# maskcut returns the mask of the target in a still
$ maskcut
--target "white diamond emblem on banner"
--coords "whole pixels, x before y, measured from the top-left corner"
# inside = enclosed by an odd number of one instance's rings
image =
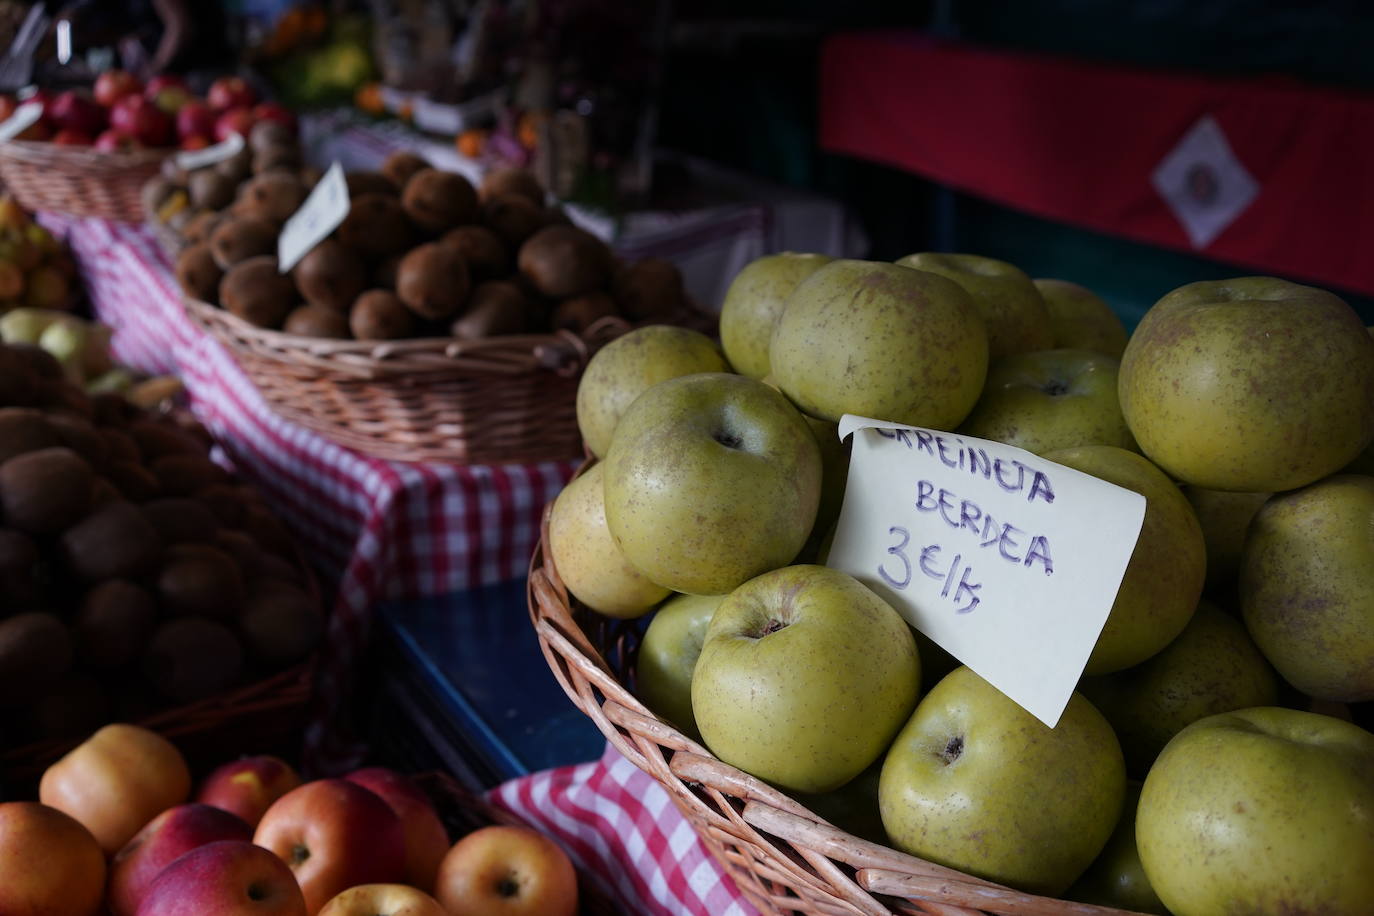
[[[1152,174],[1152,183],[1187,232],[1190,242],[1195,249],[1205,248],[1250,205],[1259,192],[1259,185],[1236,156],[1215,118],[1209,114],[1199,119],[1161,161]]]

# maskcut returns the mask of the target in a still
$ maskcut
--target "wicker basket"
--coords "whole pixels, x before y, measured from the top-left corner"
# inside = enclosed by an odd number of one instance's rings
[[[583,452],[574,408],[578,378],[588,359],[599,347],[631,327],[620,318],[603,318],[582,334],[513,335],[463,341],[441,337],[384,342],[325,340],[260,328],[208,303],[188,299],[185,304],[192,319],[227,347],[275,413],[352,449],[389,460],[489,464],[578,458]]]
[[[450,835],[455,841],[468,833],[488,825],[530,826],[513,814],[489,803],[481,797],[470,793],[448,774],[440,771],[415,774],[414,780],[434,804]],[[621,910],[591,881],[579,872],[578,879],[578,913],[582,916],[621,916]]]
[[[764,913],[834,914],[876,916],[895,914],[1045,916],[1126,916],[1124,911],[1026,894],[860,839],[834,827],[790,797],[713,756],[711,752],[647,709],[626,687],[638,647],[638,632],[632,625],[590,612],[571,599],[543,546],[548,542],[549,506],[545,509],[542,534],[531,561],[528,585],[529,610],[543,652],[565,692],[625,757],[661,783],[745,896]]]
[[[99,152],[88,147],[59,145],[50,142],[11,141],[0,145],[0,180],[24,208],[32,212],[45,211],[79,217],[94,217],[139,223],[143,218],[141,191],[143,184],[157,174],[168,150],[141,150],[125,152]]]

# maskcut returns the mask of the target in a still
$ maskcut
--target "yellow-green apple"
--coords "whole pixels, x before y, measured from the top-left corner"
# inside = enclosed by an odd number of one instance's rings
[[[1137,666],[1108,675],[1083,678],[1079,689],[1111,723],[1122,745],[1129,774],[1142,778],[1166,743],[1184,727],[1206,716],[1250,707],[1276,705],[1279,681],[1239,620],[1203,600],[1182,633],[1158,653]]]
[[[110,861],[107,901],[112,916],[134,916],[146,891],[163,868],[190,850],[221,840],[252,841],[253,828],[237,816],[209,805],[189,803],[167,809],[144,826]]]
[[[1271,494],[1214,490],[1193,486],[1183,486],[1182,491],[1192,506],[1202,528],[1207,557],[1206,592],[1226,600],[1234,596],[1246,533],[1251,520]]]
[[[1120,318],[1107,303],[1089,289],[1071,281],[1048,278],[1037,278],[1032,281],[1043,298],[1050,317],[1054,348],[1088,349],[1108,355],[1119,360],[1126,346],[1128,335]]]
[[[587,449],[599,459],[606,456],[615,427],[628,406],[645,390],[666,379],[702,372],[728,372],[729,368],[718,346],[706,335],[691,329],[668,325],[650,325],[635,329],[607,344],[591,358],[578,384],[575,406],[578,425]]]
[[[1336,475],[1297,491],[1277,494],[1263,505],[1252,520],[1243,553],[1240,580],[1241,605],[1246,626],[1262,652],[1286,681],[1307,695],[1322,700],[1345,702],[1374,701],[1374,535],[1374,476]]]
[[[695,739],[700,740],[691,701],[691,680],[711,618],[725,596],[702,596],[676,595],[662,604],[651,619],[642,639],[636,662],[636,681],[639,699],[649,708]]]
[[[299,776],[287,761],[272,755],[254,755],[227,762],[214,769],[202,782],[196,798],[198,802],[216,807],[240,817],[252,827],[256,827],[262,815],[275,800],[302,783]]]
[[[382,767],[368,767],[348,773],[344,778],[372,791],[391,807],[401,821],[404,837],[406,867],[405,883],[427,892],[431,891],[439,864],[450,847],[448,833],[429,798],[409,777],[397,771]]]
[[[1101,852],[1122,810],[1126,779],[1120,745],[1104,717],[1081,694],[1073,693],[1055,728],[1050,729],[967,667],[960,667],[937,684],[922,700],[887,752],[880,779],[879,804],[884,826],[895,848],[993,881],[1040,894],[1055,895],[1067,888]]]
[[[192,781],[185,759],[173,744],[154,731],[134,725],[117,723],[105,726],[46,769],[40,781],[39,800],[75,817],[92,833],[108,856],[123,847],[145,824],[167,808],[186,802]]]
[[[1136,813],[1142,782],[1128,779],[1123,809],[1113,832],[1099,856],[1065,893],[1065,899],[1142,913],[1170,916],[1150,884],[1141,864],[1135,838]]]
[[[1251,277],[1188,284],[1164,296],[1145,314],[1123,353],[1120,375],[1120,397],[1123,413],[1144,454],[1176,480],[1206,488],[1250,492],[1276,492],[1300,487],[1341,469],[1374,439],[1374,342],[1351,307],[1333,293],[1272,278]]]
[[[1219,916],[1237,913],[1369,914],[1374,910],[1374,735],[1348,722],[1328,716],[1277,707],[1260,707],[1209,717],[1189,725],[1168,744],[1145,779],[1137,813],[1136,838],[1142,865],[1157,895],[1175,916]]]
[[[820,499],[812,531],[794,563],[820,562],[821,546],[833,529],[842,508],[850,461],[850,449],[848,441],[839,439],[837,423],[803,414],[818,444],[822,470]],[[775,379],[770,375],[761,380],[778,391],[782,391]]]
[[[166,866],[147,889],[135,916],[307,916],[308,912],[304,896],[289,867],[276,855],[262,847],[246,841],[225,840],[210,843],[187,852]]]
[[[547,836],[529,827],[508,825],[492,825],[473,831],[455,843],[441,863],[434,895],[449,916],[572,916],[577,910],[578,897],[576,872],[570,859],[560,846]]]
[[[1370,444],[1353,459],[1341,472],[1350,473],[1370,475],[1374,475],[1374,439]],[[1373,338],[1374,336],[1374,325],[1366,329]]]
[[[771,372],[769,354],[772,334],[789,296],[799,283],[833,259],[826,255],[811,253],[784,252],[758,258],[748,264],[735,276],[726,292],[719,315],[719,334],[726,357],[735,371],[755,379],[764,379]]]
[[[878,804],[878,794],[882,765],[882,756],[856,777],[841,787],[828,792],[810,795],[798,793],[794,798],[813,812],[835,826],[857,837],[882,845],[889,845]]]
[[[1013,354],[1049,349],[1055,345],[1050,313],[1041,294],[1028,276],[1013,264],[980,255],[933,252],[921,252],[901,258],[896,264],[942,275],[957,283],[969,293],[985,321],[989,342],[989,358],[994,361]]]
[[[1117,394],[1118,362],[1113,358],[1091,350],[1055,349],[1013,355],[994,362],[989,369],[984,389],[971,414],[964,421],[959,431],[978,437],[1001,442],[1038,454],[1062,448],[1094,444],[1134,449],[1135,444],[1121,412]]]
[[[353,885],[373,883],[395,883],[403,880],[406,871],[404,830],[398,817],[388,804],[368,789],[343,779],[320,779],[306,783],[280,797],[261,818],[252,842],[276,854],[289,866],[306,900],[306,912],[314,916],[330,898]]]
[[[959,284],[935,274],[879,262],[836,260],[824,266],[798,284],[776,326],[770,346],[771,375],[788,398],[807,414],[836,422],[847,413],[938,429],[953,429],[970,412],[982,389],[988,364],[987,330],[972,298]]]
[[[633,566],[612,537],[606,521],[604,486],[604,464],[597,463],[570,482],[556,497],[549,521],[548,549],[561,580],[577,599],[590,608],[608,616],[629,619],[643,615],[670,594],[668,589],[653,582]]]
[[[691,681],[691,698],[697,724],[707,746],[722,760],[771,783],[800,792],[825,793],[848,783],[882,754],[917,702],[921,670],[914,639],[905,620],[884,600],[850,575],[820,565],[782,567],[751,580],[731,592],[715,611]]]
[[[1160,651],[1184,629],[1198,604],[1207,568],[1202,531],[1193,510],[1176,485],[1149,461],[1136,453],[1105,445],[1087,445],[1045,453],[1044,458],[1137,492],[1146,497],[1146,511],[1140,533],[1109,615],[1084,671],[1090,675],[1105,674],[1134,666]]]
[[[724,594],[746,580],[791,561],[807,539],[817,514],[822,465],[816,440],[800,413],[786,398],[762,382],[728,373],[705,373],[664,380],[640,396],[622,416],[606,459],[603,482],[606,519],[613,538],[631,564],[659,586],[690,594]]]
[[[0,913],[13,916],[94,916],[100,909],[104,895],[107,867],[104,853],[91,833],[74,818],[50,806],[30,801],[0,802]]]
[[[423,891],[407,884],[365,884],[347,889],[330,900],[320,912],[318,916],[449,916],[439,902]]]

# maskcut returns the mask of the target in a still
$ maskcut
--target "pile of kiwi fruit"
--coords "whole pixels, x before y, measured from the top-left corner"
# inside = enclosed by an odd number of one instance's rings
[[[390,154],[379,170],[347,173],[351,210],[338,228],[285,274],[277,272],[276,249],[280,228],[301,204],[320,175],[271,145],[282,136],[256,125],[241,156],[249,171],[230,197],[214,178],[198,183],[199,172],[188,177],[185,191],[149,186],[149,208],[176,211],[184,244],[174,264],[177,279],[186,296],[217,305],[254,325],[307,337],[377,341],[425,337],[473,339],[565,329],[580,333],[607,316],[618,316],[631,323],[688,321],[693,313],[677,266],[658,257],[625,263],[599,238],[571,224],[561,207],[545,205],[545,192],[531,172],[523,169],[493,169],[476,187],[462,175],[437,169],[411,151]],[[213,167],[215,173],[235,174],[227,160]]]
[[[89,395],[69,382],[54,357],[32,345],[0,345],[0,739],[12,748],[34,740],[80,736],[109,721],[135,721],[163,709],[200,700],[288,668],[310,654],[323,632],[322,611],[285,530],[257,492],[210,459],[210,435],[193,420],[140,410],[118,394]]]

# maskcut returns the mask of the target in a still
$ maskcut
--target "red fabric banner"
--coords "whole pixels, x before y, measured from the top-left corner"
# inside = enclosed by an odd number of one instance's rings
[[[833,36],[822,50],[819,138],[823,149],[892,165],[1031,214],[1169,248],[1191,251],[1250,269],[1374,295],[1374,96],[1261,80],[1218,79],[1177,72],[1161,72],[940,42],[916,33],[858,33]]]

